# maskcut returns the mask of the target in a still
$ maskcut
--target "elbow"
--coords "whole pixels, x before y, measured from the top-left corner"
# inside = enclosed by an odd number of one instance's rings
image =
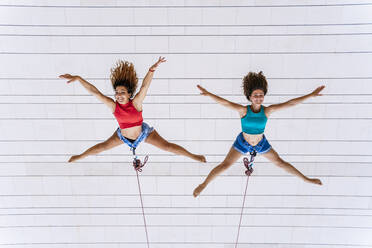
[[[285,169],[288,167],[288,163],[287,163],[283,160],[280,158],[278,159],[274,161],[273,161],[276,166],[280,168]]]
[[[93,94],[92,95],[96,96],[100,96],[101,94],[99,90],[98,92],[98,89],[94,87],[89,91]]]
[[[287,102],[288,106],[292,107],[293,106],[297,105],[297,102],[293,100],[291,100]]]

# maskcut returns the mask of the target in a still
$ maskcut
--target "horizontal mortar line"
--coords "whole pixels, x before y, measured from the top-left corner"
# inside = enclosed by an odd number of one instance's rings
[[[0,37],[296,37],[301,36],[299,37],[320,36],[357,36],[372,35],[372,33],[368,32],[362,32],[360,33],[303,33],[285,34],[279,33],[273,34],[275,33],[269,34],[270,33],[264,34],[18,34],[4,33],[0,34]]]
[[[0,197],[113,197],[111,196],[118,197],[129,197],[140,196],[137,194],[26,194],[0,194]],[[282,194],[278,195],[272,194],[251,194],[247,193],[247,197],[293,197],[329,197],[352,198],[371,198],[372,195],[339,195],[341,194],[335,195],[318,195],[310,194],[312,195],[294,194]],[[149,197],[190,197],[192,194],[149,194],[143,193],[142,196]],[[198,197],[239,197],[243,196],[243,194],[204,194]]]
[[[82,140],[73,140],[69,139],[63,140],[42,140],[38,139],[38,140],[29,139],[27,140],[0,140],[0,142],[11,142],[9,143],[18,142],[102,142],[103,139],[87,140],[86,139]],[[270,139],[271,142],[349,142],[372,142],[372,140],[319,140],[313,140],[309,139],[305,140],[300,140],[290,139],[292,140],[284,139]],[[190,139],[184,140],[186,139],[179,140],[181,139],[168,139],[168,141],[177,142],[231,142],[234,140],[232,139],[206,139],[200,140]],[[197,163],[199,162],[194,162]]]
[[[297,55],[320,54],[371,54],[372,51],[328,51],[320,52],[322,51],[306,52],[164,52],[166,51],[158,52],[1,52],[0,50],[0,55],[138,55],[157,54],[161,53],[167,55],[226,55],[237,54],[248,55],[252,54],[253,55],[258,54],[272,55],[270,54],[277,55]]]
[[[139,227],[143,228],[143,225],[58,225],[36,225],[32,226],[0,226],[1,229],[20,228],[91,228],[102,227],[106,228],[111,227],[109,228],[117,227],[115,228],[126,227]],[[291,225],[293,226],[285,225],[241,225],[242,228],[317,228],[340,229],[372,229],[372,227],[352,226],[313,226]],[[159,228],[208,228],[223,227],[227,227],[231,228],[232,227],[236,228],[236,225],[178,225],[151,225],[151,224],[146,227]]]
[[[90,216],[94,215],[103,216],[108,216],[112,215],[117,216],[138,215],[142,216],[142,210],[137,213],[51,213],[19,214],[0,214],[0,216],[67,216],[86,216],[86,215]],[[325,216],[346,217],[372,217],[372,215],[358,214],[297,214],[299,213],[293,214],[271,213],[243,213],[244,216],[267,216],[265,215],[272,216],[321,216],[321,217]],[[219,216],[240,216],[240,210],[236,213],[172,213],[148,213],[146,210],[146,215],[161,216]]]
[[[69,103],[65,102],[30,102],[26,103],[16,102],[0,102],[0,105],[43,105],[47,104],[52,105],[104,105],[101,103],[95,103],[97,102],[92,103],[70,102]],[[218,103],[202,102],[150,102],[146,102],[142,105],[149,105],[147,104],[158,105],[185,105],[185,104],[189,105],[193,104],[206,105],[218,105]],[[301,103],[301,105],[341,105],[354,104],[358,105],[367,104],[372,104],[372,102],[350,102],[346,101],[344,102],[309,102]],[[265,104],[274,104],[277,102],[268,102]],[[246,104],[246,102],[237,102],[235,103],[242,104]]]
[[[279,155],[286,156],[330,156],[341,157],[345,156],[350,157],[368,157],[372,156],[372,154],[294,154],[282,153]],[[76,154],[69,154],[65,153],[67,154],[0,154],[0,157],[8,157],[12,156],[25,157],[30,156],[28,157],[41,156],[71,156]],[[175,157],[180,155],[174,154],[144,154],[140,153],[139,156],[147,155],[157,157],[165,156],[168,157]],[[107,157],[116,156],[114,157],[123,156],[127,158],[128,154],[97,154],[93,156],[100,157]],[[205,154],[203,155],[210,156],[226,156],[226,154]],[[129,152],[129,148],[128,146],[128,150]]]
[[[317,161],[290,161],[290,163],[301,164],[331,164],[335,165],[344,164],[355,164],[372,165],[372,161],[370,162],[366,162],[344,161],[340,162],[336,161],[321,162]],[[51,164],[64,164],[62,165],[66,167],[67,161],[51,162],[40,161],[40,162],[35,161],[29,162],[16,162],[12,161],[6,162],[2,161],[0,162],[0,166],[1,168],[1,164]],[[125,162],[121,161],[122,162],[103,161],[101,162],[93,161],[91,162],[74,162],[74,164],[118,164],[129,163],[129,161]],[[200,162],[178,162],[160,161],[162,162],[156,161],[151,161],[151,164],[200,164]],[[260,162],[258,161],[254,163],[257,164],[271,164],[271,162]],[[220,162],[207,162],[203,164],[212,164],[216,165]],[[241,164],[241,162],[236,162],[233,164]]]
[[[98,28],[102,27],[106,28],[129,27],[135,27],[133,28],[142,27],[302,27],[325,26],[353,26],[372,25],[372,23],[366,22],[365,23],[361,22],[362,23],[313,23],[305,24],[307,23],[297,24],[147,24],[149,25],[141,24],[19,24],[1,23],[0,26],[5,27],[73,27],[86,28],[84,27],[91,28],[89,27]]]
[[[266,207],[248,207],[246,205],[244,209],[286,209],[305,210],[309,210],[307,209],[314,210],[365,210],[372,211],[372,208],[341,208],[319,207]],[[8,209],[14,210],[15,209],[97,209],[95,208],[101,209],[99,208],[106,209],[141,209],[141,207],[140,206],[132,207],[93,207],[89,206],[91,207],[2,207],[0,208],[1,210]],[[162,207],[150,206],[146,206],[146,209],[152,209],[150,208],[159,209],[211,209],[209,208],[218,209],[241,209],[241,206],[233,207],[220,207],[216,206],[204,207],[188,207],[190,206],[183,207],[171,206],[167,207],[161,206]]]
[[[26,175],[22,174],[18,175],[0,175],[0,178],[25,178],[48,177],[136,177],[136,175],[130,174],[114,174],[116,175],[108,174],[91,174],[85,173],[87,174],[65,174],[61,175],[53,174],[48,174]],[[203,174],[202,172],[198,174],[191,175],[175,174],[159,174],[145,175],[141,174],[141,177],[170,177],[193,178],[197,178],[208,175],[208,173]],[[311,174],[306,175],[310,177],[333,178],[372,178],[372,176],[364,175],[333,175]],[[267,178],[292,178],[292,175],[274,175],[276,174],[269,175],[258,175],[253,174],[252,177]],[[219,177],[226,178],[243,178],[247,176],[243,172],[237,175],[219,175]]]
[[[93,174],[95,175],[87,174],[82,174],[78,175],[74,174],[62,175],[44,174],[46,175],[0,175],[0,178],[33,178],[60,177],[65,177],[70,178],[75,177],[84,177],[82,178],[89,177],[136,177],[136,175],[126,174],[114,174],[116,175],[108,174]],[[201,174],[194,175],[170,174],[165,174],[145,175],[141,175],[141,177],[145,177],[156,178],[162,177],[166,178],[168,177],[175,178],[173,177],[188,178],[198,178],[209,175],[207,174],[209,173]],[[331,178],[372,178],[372,176],[362,175],[331,175],[311,174],[306,175],[310,177]],[[252,177],[263,178],[292,178],[292,175],[252,175]],[[247,176],[243,172],[239,175],[220,175],[219,178],[244,178]]]
[[[350,80],[354,79],[358,80],[365,79],[372,79],[372,76],[368,76],[366,77],[290,77],[292,78],[286,77],[266,77],[266,79],[273,80],[328,80],[333,80],[331,79],[338,80]],[[187,77],[189,78],[183,77],[158,77],[153,79],[154,81],[157,80],[242,80],[243,77],[208,77]],[[22,77],[24,78],[14,77],[12,78],[8,77],[4,77],[0,78],[0,80],[38,80],[36,81],[44,80],[51,81],[49,80],[54,80],[63,81],[63,79],[57,77],[47,78],[42,78],[38,77],[30,78]],[[84,77],[84,79],[89,80],[105,80],[109,81],[111,79],[104,77]],[[140,80],[144,79],[140,77],[139,80]]]
[[[130,9],[139,8],[139,9],[146,8],[272,8],[295,7],[329,7],[352,6],[368,6],[372,5],[372,3],[344,3],[340,4],[290,4],[282,5],[284,4],[278,5],[145,5],[147,6],[135,5],[130,6],[122,5],[113,5],[109,6],[101,5],[81,6],[77,5],[35,5],[13,4],[14,5],[8,4],[1,4],[0,7],[15,7],[46,8],[100,8],[107,9],[116,8],[114,9],[121,8],[126,8]]]
[[[99,117],[83,118],[77,118],[67,117],[63,118],[59,117],[16,117],[14,118],[0,118],[0,120],[10,120],[14,121],[21,120],[75,120],[77,121],[82,120],[105,121],[109,121],[107,120],[113,121],[116,119],[108,117],[104,117],[98,118]],[[299,117],[271,117],[270,120],[372,120],[372,117],[351,117],[347,118],[343,117],[309,117],[305,118]],[[158,118],[146,118],[146,120],[154,120],[152,121],[160,120],[240,120],[240,117],[219,117],[215,118],[211,117],[189,117],[185,118],[173,117],[162,117]]]
[[[117,241],[119,242],[78,242],[80,243],[73,242],[41,243],[0,243],[0,245],[4,246],[27,245],[33,245],[31,246],[40,245],[49,245],[47,246],[54,245],[110,245],[110,244],[114,245],[129,244],[127,245],[141,244],[146,245],[146,242],[123,242]],[[252,242],[238,242],[238,244],[245,245],[274,245],[276,246],[281,245],[285,245],[285,247],[292,246],[321,246],[334,246],[341,247],[339,246],[351,247],[349,246],[358,247],[364,247],[371,248],[372,244],[367,245],[357,244],[353,244],[347,243],[349,244],[339,243],[270,243],[264,242],[266,243]],[[181,244],[190,245],[227,245],[231,246],[236,244],[235,243],[223,242],[207,242],[209,241],[201,242],[155,242],[153,241],[148,243],[150,244],[167,245],[171,244],[172,245],[183,245]]]
[[[54,97],[92,97],[92,95],[90,94],[0,94],[0,96],[5,97],[3,96],[16,97],[20,96],[25,97],[43,97],[47,96]],[[170,94],[164,93],[166,94],[148,94],[145,96],[150,97],[158,96],[167,97],[188,96],[196,96],[200,97],[200,94],[182,94],[174,93]],[[334,93],[336,94],[329,93],[331,94],[322,94],[322,96],[372,96],[372,94],[364,93],[351,94],[345,93],[347,94],[339,93],[341,94]],[[281,96],[300,96],[304,95],[300,93],[294,94],[289,93],[287,94],[266,94],[266,97]],[[242,94],[219,94],[219,96],[243,97],[245,96]],[[107,96],[114,97],[114,95],[112,94],[106,94]],[[146,99],[144,103],[148,103],[146,101]],[[57,80],[62,80],[60,79],[54,79]],[[157,79],[153,79],[154,81]]]

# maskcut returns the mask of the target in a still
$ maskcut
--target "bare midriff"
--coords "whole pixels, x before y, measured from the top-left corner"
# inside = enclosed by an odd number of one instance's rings
[[[263,138],[263,134],[248,134],[243,132],[243,136],[246,141],[252,146],[256,146],[262,139]]]
[[[121,129],[121,133],[124,137],[135,140],[140,135],[142,131],[142,126],[133,126],[135,127],[124,128],[126,129]]]

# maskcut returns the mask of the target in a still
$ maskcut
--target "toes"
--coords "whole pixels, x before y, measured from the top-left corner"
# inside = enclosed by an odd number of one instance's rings
[[[206,159],[204,155],[198,155],[198,160],[201,162],[206,163]]]
[[[194,190],[193,195],[195,198],[198,196],[197,192],[195,191],[197,190]]]
[[[68,161],[69,163],[73,162],[78,159],[78,156],[76,155],[72,156]]]

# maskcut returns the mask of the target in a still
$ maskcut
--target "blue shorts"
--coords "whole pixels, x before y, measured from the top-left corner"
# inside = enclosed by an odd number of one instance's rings
[[[233,148],[239,152],[243,154],[245,154],[248,152],[252,152],[254,149],[257,153],[262,154],[268,152],[271,148],[271,146],[267,139],[266,138],[264,134],[263,137],[259,143],[255,146],[250,145],[244,138],[243,135],[242,131],[237,137],[233,145]]]
[[[154,129],[154,128],[149,126],[148,124],[143,122],[142,125],[142,130],[140,134],[137,138],[133,143],[124,137],[121,133],[121,131],[119,127],[116,132],[120,140],[121,140],[131,148],[136,148],[139,144],[141,142],[146,139],[149,135]]]

